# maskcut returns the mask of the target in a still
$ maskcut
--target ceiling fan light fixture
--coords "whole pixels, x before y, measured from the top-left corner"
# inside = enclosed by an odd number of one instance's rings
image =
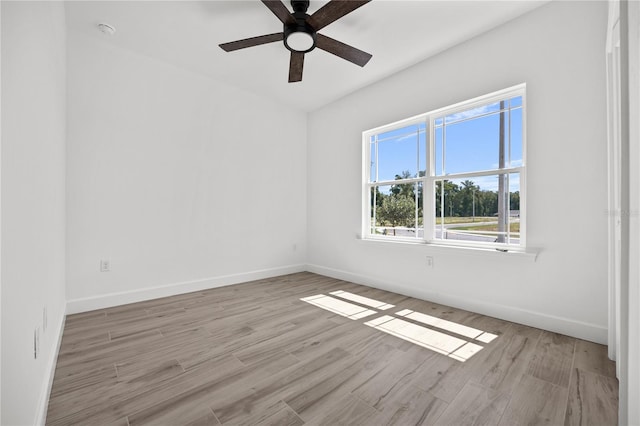
[[[293,52],[306,53],[314,49],[316,44],[316,35],[314,30],[304,23],[284,27],[284,44],[287,49]]]
[[[307,52],[313,49],[315,42],[314,37],[310,34],[301,31],[297,31],[289,34],[285,40],[286,45],[290,50],[298,52]]]

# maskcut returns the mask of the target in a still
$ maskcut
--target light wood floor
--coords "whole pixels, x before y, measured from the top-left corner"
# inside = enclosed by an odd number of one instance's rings
[[[617,425],[618,384],[614,364],[607,359],[605,346],[310,273],[302,273],[80,314],[67,317],[46,420],[49,425],[227,424],[278,425],[384,425],[471,425],[534,425]],[[481,349],[464,362],[386,333],[364,324],[385,314],[410,324],[406,329],[424,330],[424,335],[465,339],[465,328],[449,328],[454,323],[497,335],[490,343],[473,340]],[[367,307],[376,313],[356,321],[299,300],[303,298],[342,290],[395,305],[385,310]],[[427,325],[395,314],[406,309],[449,321]]]

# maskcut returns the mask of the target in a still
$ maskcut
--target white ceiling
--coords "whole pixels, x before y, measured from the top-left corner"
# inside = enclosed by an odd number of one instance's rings
[[[511,0],[431,1],[374,0],[323,29],[321,33],[373,54],[371,61],[363,68],[318,49],[306,54],[302,83],[288,83],[289,51],[279,42],[226,53],[217,46],[221,43],[281,31],[283,25],[259,0],[235,0],[227,1],[67,1],[67,25],[72,29],[148,56],[154,57],[281,102],[300,110],[311,111],[501,24],[544,4],[548,0]],[[98,31],[96,25],[102,21],[117,28],[116,35],[108,36]],[[309,15],[327,2],[311,0]],[[290,2],[285,0],[285,4],[290,9]]]

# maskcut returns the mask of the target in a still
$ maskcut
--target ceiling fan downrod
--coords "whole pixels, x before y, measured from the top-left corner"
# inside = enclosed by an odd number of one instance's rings
[[[316,32],[307,21],[310,16],[306,13],[309,7],[309,0],[292,0],[291,4],[294,11],[292,15],[296,21],[292,23],[285,23],[283,32],[284,36],[283,41],[286,48],[292,52],[305,53],[312,51],[316,46]]]

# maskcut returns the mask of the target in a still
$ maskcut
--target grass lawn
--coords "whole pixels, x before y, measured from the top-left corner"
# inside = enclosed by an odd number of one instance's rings
[[[484,231],[491,231],[498,232],[498,224],[492,224],[490,225],[472,226],[455,228],[455,230],[463,230]],[[520,222],[514,222],[510,224],[510,232],[520,232]]]
[[[475,219],[472,217],[444,217],[444,224],[466,223],[471,222],[484,222],[497,221],[497,217],[482,217],[476,216]],[[441,218],[437,216],[436,220],[436,224],[441,224]]]

